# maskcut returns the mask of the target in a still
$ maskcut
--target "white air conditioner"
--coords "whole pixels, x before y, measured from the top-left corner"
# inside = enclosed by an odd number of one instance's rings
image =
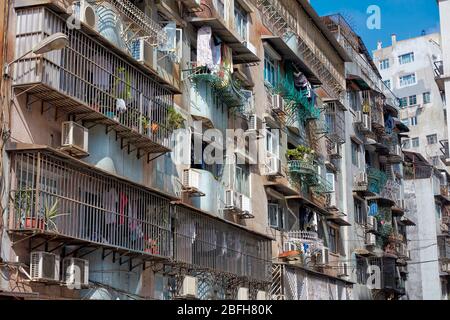
[[[241,195],[241,199],[242,211],[247,213],[251,213],[252,211],[251,199],[249,197],[245,195]]]
[[[249,41],[245,41],[246,46],[253,54],[257,55],[257,51],[255,46]]]
[[[376,244],[376,235],[372,233],[366,233],[366,245],[371,246],[377,245]]]
[[[267,300],[267,292],[262,290],[259,290],[257,291],[256,300]]]
[[[365,131],[370,131],[371,129],[371,123],[370,116],[367,114],[363,114],[363,117],[361,125],[361,129]]]
[[[368,177],[366,172],[359,172],[355,178],[356,181],[355,181],[357,185],[367,185],[368,183]]]
[[[358,124],[363,122],[363,112],[361,111],[357,111],[355,117],[354,122]]]
[[[237,300],[249,300],[249,289],[245,287],[239,287],[237,296]]]
[[[150,45],[144,38],[139,38],[132,41],[130,47],[130,53],[133,58],[137,61],[149,67],[154,68],[154,64],[156,53],[155,48]]]
[[[281,161],[278,157],[274,156],[269,156],[266,158],[266,162],[265,175],[273,176],[272,175],[278,176],[276,175],[280,176],[282,175],[281,168]]]
[[[97,29],[97,15],[95,7],[92,5],[86,0],[79,0],[81,1],[77,1],[73,2],[73,11],[78,19],[86,25],[93,29]]]
[[[377,231],[377,221],[375,217],[373,216],[368,216],[367,219],[368,229],[372,231]]]
[[[347,263],[341,262],[339,262],[338,265],[338,277],[345,277],[349,276],[348,271],[348,267]]]
[[[235,211],[241,211],[242,205],[242,198],[240,194],[231,189],[229,189],[225,191],[225,209]]]
[[[184,190],[192,194],[196,193],[203,197],[204,193],[200,191],[200,186],[201,176],[200,172],[197,171],[193,169],[185,169],[183,172],[183,186],[182,186]]]
[[[402,150],[400,145],[396,144],[393,148],[393,153],[398,156],[402,156]]]
[[[272,94],[272,111],[276,113],[284,112],[284,100],[282,96],[278,94],[274,94],[273,96]]]
[[[320,256],[320,264],[325,265],[327,265],[329,262],[329,249],[325,247],[323,247]]]
[[[183,280],[182,287],[181,287],[179,296],[182,298],[197,298],[198,296],[198,289],[197,278],[195,277],[189,276],[185,276]]]
[[[333,157],[340,157],[341,155],[340,149],[341,149],[339,144],[338,143],[334,143],[334,144],[330,151],[330,156]]]
[[[62,123],[62,128],[61,149],[70,153],[77,156],[84,156],[88,155],[88,129],[72,121],[67,121]]]
[[[63,261],[63,269],[64,281],[68,286],[72,286],[76,288],[81,288],[81,286],[87,286],[89,283],[89,261],[84,259],[74,258],[64,258]]]
[[[59,281],[60,277],[60,258],[58,255],[51,253],[38,251],[31,253],[30,266],[30,276],[33,281]]]

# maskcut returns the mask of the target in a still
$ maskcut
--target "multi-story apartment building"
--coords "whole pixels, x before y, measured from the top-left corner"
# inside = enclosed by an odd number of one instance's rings
[[[41,1],[9,1],[5,10],[8,28],[2,98],[7,124],[1,132],[5,142],[3,157],[2,204],[4,211],[1,243],[0,290],[6,295],[36,298],[152,299],[196,298],[203,299],[365,299],[397,298],[402,295],[405,241],[405,220],[402,199],[400,133],[406,129],[398,120],[394,96],[383,84],[361,40],[350,30],[343,36],[334,28],[345,23],[334,17],[320,18],[307,1],[261,0],[140,1],[122,0],[89,1],[45,0]],[[379,283],[371,287],[369,273],[379,270]]]
[[[354,283],[354,299],[373,299],[400,298],[404,293],[405,274],[401,271],[406,269],[405,253],[407,248],[405,227],[410,220],[406,218],[403,202],[402,153],[400,146],[401,134],[408,130],[398,119],[398,108],[396,96],[384,84],[365,45],[340,14],[322,18],[351,58],[351,61],[346,63],[347,97],[348,111],[345,119],[346,137],[345,150],[342,160],[344,164],[342,168],[344,178],[345,198],[344,207],[351,225],[347,229],[345,250],[348,262],[347,270],[356,270],[349,277]],[[381,275],[380,283],[376,286],[368,279],[376,267],[380,267]]]
[[[433,165],[440,168],[445,168],[445,164],[440,160],[442,155],[441,149],[446,145],[447,138],[446,119],[446,112],[439,87],[434,80],[435,76],[435,67],[442,59],[442,52],[439,32],[403,40],[397,41],[396,36],[392,35],[392,45],[383,48],[380,42],[378,48],[374,53],[374,59],[384,81],[400,99],[400,109],[399,119],[410,128],[409,137],[403,139],[403,149],[421,153]]]
[[[450,202],[448,189],[449,173],[445,170],[440,170],[429,163],[423,155],[405,150],[405,165],[404,169],[405,189],[405,202],[409,217],[416,222],[417,227],[408,229],[409,255],[411,262],[408,266],[408,279],[406,289],[408,298],[414,300],[431,300],[448,299],[448,285],[446,280],[449,272],[448,257],[448,246],[449,208]]]

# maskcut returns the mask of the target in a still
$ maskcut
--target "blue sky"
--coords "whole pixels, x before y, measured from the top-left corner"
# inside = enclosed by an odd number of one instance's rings
[[[355,31],[361,36],[370,52],[376,48],[378,39],[383,42],[383,47],[391,45],[391,34],[396,33],[399,40],[420,36],[423,30],[428,33],[439,31],[439,13],[436,1],[428,0],[311,0],[310,2],[320,16],[336,13],[341,13],[346,19]],[[367,28],[366,23],[369,14],[365,13],[370,5],[377,5],[381,11],[381,28],[378,30],[371,30]]]

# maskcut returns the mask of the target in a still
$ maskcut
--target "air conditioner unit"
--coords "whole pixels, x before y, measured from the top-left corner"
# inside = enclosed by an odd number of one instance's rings
[[[339,262],[338,265],[338,277],[345,277],[349,276],[348,271],[348,267],[347,263],[341,262]]]
[[[368,229],[371,231],[377,231],[377,221],[375,217],[373,216],[368,216],[367,219]]]
[[[284,100],[282,96],[278,94],[274,94],[273,96],[272,94],[272,111],[276,113],[280,113],[284,112]]]
[[[244,195],[241,195],[241,199],[242,211],[244,212],[251,213],[252,211],[251,200],[248,196]]]
[[[185,276],[183,280],[182,286],[180,290],[179,297],[184,298],[197,298],[198,296],[198,289],[197,278],[195,277],[189,276]]]
[[[81,286],[87,286],[89,282],[89,261],[87,260],[76,258],[64,258],[63,261],[63,269],[64,281],[68,286],[72,286],[76,288],[81,288]]]
[[[95,7],[92,5],[86,0],[79,0],[81,1],[77,1],[73,2],[73,11],[76,17],[82,22],[86,25],[93,29],[97,29],[97,15]]]
[[[225,191],[225,209],[235,211],[241,211],[242,205],[242,198],[240,194],[231,189],[229,189]]]
[[[60,257],[52,253],[37,251],[31,253],[30,264],[30,276],[33,281],[59,281],[60,277]]]
[[[200,191],[200,184],[201,176],[200,172],[197,171],[193,169],[185,169],[183,172],[183,178],[182,187],[185,192],[187,192],[192,195],[204,196],[205,194],[204,193]]]
[[[337,143],[335,143],[331,149],[329,153],[331,157],[340,157],[341,155],[340,149],[341,149],[339,144]]]
[[[139,38],[132,41],[130,47],[130,53],[133,58],[137,61],[145,65],[154,69],[155,65],[154,64],[156,54],[155,49],[155,48],[150,45],[145,39],[141,38]]]
[[[62,123],[62,128],[61,149],[73,155],[78,156],[84,156],[88,155],[88,129],[72,121],[67,121]]]
[[[370,131],[371,129],[371,123],[370,116],[367,114],[363,114],[363,120],[361,124],[361,129],[364,131]]]
[[[278,176],[276,175],[280,176],[282,175],[281,168],[282,170],[281,161],[278,157],[274,156],[270,156],[266,158],[266,166],[265,175],[274,176],[272,175]]]
[[[267,300],[267,292],[262,290],[259,290],[257,291],[256,300]]]
[[[366,245],[368,246],[372,246],[376,245],[376,235],[372,233],[366,233]]]
[[[354,123],[358,124],[363,122],[363,113],[362,111],[358,111],[357,110],[356,115],[354,119]]]
[[[368,183],[368,177],[366,172],[360,172],[356,177],[356,183],[359,185],[367,185]]]
[[[249,289],[245,287],[239,287],[237,296],[237,300],[249,300]]]
[[[320,258],[318,262],[323,265],[327,265],[329,262],[329,249],[325,247],[323,247],[321,252],[319,256],[319,258]]]

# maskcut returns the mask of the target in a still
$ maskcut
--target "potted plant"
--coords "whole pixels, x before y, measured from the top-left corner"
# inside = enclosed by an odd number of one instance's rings
[[[172,106],[168,108],[167,128],[170,130],[174,130],[182,128],[184,125],[184,120],[185,120],[181,114],[177,112],[173,106]]]
[[[310,160],[314,153],[314,151],[310,148],[302,145],[298,145],[295,149],[288,149],[286,153],[286,156],[288,160]]]
[[[54,220],[58,217],[68,215],[68,213],[62,214],[58,214],[58,200],[56,200],[51,206],[45,205],[44,208],[45,225],[47,230],[50,231],[59,232],[56,224]]]
[[[14,199],[14,208],[16,213],[19,217],[22,222],[24,228],[29,229],[44,229],[44,218],[32,214],[32,210],[34,206],[34,202],[33,191],[31,190],[20,189],[15,192]]]

